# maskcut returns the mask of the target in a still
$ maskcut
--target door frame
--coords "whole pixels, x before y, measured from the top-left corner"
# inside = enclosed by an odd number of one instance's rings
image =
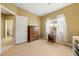
[[[1,9],[3,9],[9,12],[16,17],[16,13],[13,12],[8,8],[0,4],[0,45],[1,45],[0,48],[1,48],[0,51],[0,55],[5,51],[2,51],[2,47],[1,46],[2,46],[2,42],[1,31],[1,26],[2,28],[1,23]],[[15,22],[15,19],[14,20]]]

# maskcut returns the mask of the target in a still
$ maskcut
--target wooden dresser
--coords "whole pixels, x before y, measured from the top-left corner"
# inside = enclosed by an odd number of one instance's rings
[[[39,39],[39,34],[40,36],[39,30],[39,26],[28,26],[28,42],[32,42],[31,41]]]
[[[54,35],[48,34],[48,41],[54,43],[56,42],[56,35]]]

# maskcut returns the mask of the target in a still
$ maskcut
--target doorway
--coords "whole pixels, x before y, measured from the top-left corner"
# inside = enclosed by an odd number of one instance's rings
[[[56,36],[57,23],[57,20],[56,19],[50,20],[52,19],[47,19],[46,22],[46,37],[48,40],[48,34],[55,35]]]
[[[3,8],[1,8],[1,40],[2,44],[1,42],[2,47],[2,51],[4,51],[9,48],[13,46],[15,44],[14,33],[14,25],[15,15],[14,15],[5,9]]]

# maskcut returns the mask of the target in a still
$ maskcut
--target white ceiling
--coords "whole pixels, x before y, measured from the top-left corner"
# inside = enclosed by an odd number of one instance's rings
[[[42,16],[55,11],[67,6],[73,4],[71,3],[16,3],[17,6],[30,12],[39,16]]]

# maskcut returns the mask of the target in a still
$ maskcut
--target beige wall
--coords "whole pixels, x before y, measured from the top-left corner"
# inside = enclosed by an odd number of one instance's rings
[[[31,13],[24,10],[20,8],[17,8],[17,15],[25,16],[28,17],[28,25],[31,25],[40,26],[40,17]]]
[[[17,9],[16,5],[12,3],[0,3],[3,7],[4,6],[9,9],[13,12],[16,13]]]
[[[45,22],[46,18],[51,18],[52,19],[56,17],[58,15],[64,13],[66,18],[67,25],[68,29],[68,35],[67,39],[70,44],[72,41],[72,36],[75,35],[79,35],[79,25],[78,27],[79,23],[79,4],[73,4],[60,10],[58,10],[56,11],[41,17],[41,34],[44,35],[45,35]]]
[[[28,21],[29,23],[27,24],[31,25],[35,25],[38,26],[36,25],[40,26],[40,22],[39,21],[40,17],[36,15],[22,9],[16,6],[15,4],[11,3],[4,3],[2,4],[1,2],[1,6],[2,5],[6,7],[18,15],[24,16],[28,17]]]
[[[15,4],[11,3],[2,3],[4,4],[0,3],[1,5],[9,9],[16,14],[19,15],[23,16],[28,17],[28,25],[34,26],[33,25],[41,27],[40,26],[40,19],[39,21],[40,17],[36,15],[22,9],[16,6]]]

